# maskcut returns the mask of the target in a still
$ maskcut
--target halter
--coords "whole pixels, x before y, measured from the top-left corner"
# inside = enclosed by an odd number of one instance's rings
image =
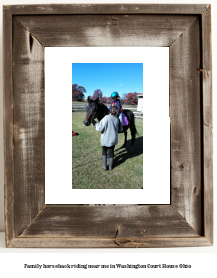
[[[91,122],[96,118],[98,113],[97,113],[95,110],[90,118],[90,122]],[[96,103],[96,105],[97,105],[97,104]]]
[[[92,122],[96,117],[96,112],[91,116],[90,121]]]

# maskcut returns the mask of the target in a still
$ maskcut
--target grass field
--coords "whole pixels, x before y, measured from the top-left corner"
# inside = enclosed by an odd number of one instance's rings
[[[100,142],[100,132],[96,131],[93,125],[89,126],[85,126],[83,122],[86,112],[72,112],[72,130],[77,132],[80,135],[72,137],[72,188],[75,189],[143,189],[143,119],[136,119],[136,126],[139,136],[137,137],[133,146],[131,146],[131,135],[128,129],[128,139],[126,147],[122,147],[124,140],[124,134],[118,134],[118,144],[115,148],[115,155],[113,169],[112,171],[104,171],[102,168],[102,148]]]

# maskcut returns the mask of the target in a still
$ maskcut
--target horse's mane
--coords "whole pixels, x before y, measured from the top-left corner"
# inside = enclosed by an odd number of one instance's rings
[[[98,102],[99,115],[98,118],[99,122],[103,117],[104,119],[104,116],[108,115],[108,107],[102,103],[100,102]]]

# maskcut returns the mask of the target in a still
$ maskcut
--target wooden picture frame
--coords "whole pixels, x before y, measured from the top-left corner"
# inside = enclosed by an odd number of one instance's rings
[[[88,247],[156,247],[207,246],[213,244],[213,184],[212,173],[213,169],[212,132],[212,76],[211,53],[211,5],[100,4],[56,5],[34,5],[4,6],[3,36],[4,40],[4,127],[5,181],[5,207],[6,247],[53,247],[57,248]],[[99,46],[142,46],[169,47],[170,55],[170,108],[171,130],[171,205],[45,205],[45,129],[44,50],[45,46]]]

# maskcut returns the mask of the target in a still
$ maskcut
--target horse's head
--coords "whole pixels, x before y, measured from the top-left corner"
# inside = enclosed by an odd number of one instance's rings
[[[99,98],[95,99],[96,100],[91,100],[89,96],[88,99],[88,104],[86,108],[87,112],[84,120],[84,124],[87,126],[89,126],[91,123],[91,121],[98,117],[99,111],[98,112],[98,107],[97,105],[99,101]]]

